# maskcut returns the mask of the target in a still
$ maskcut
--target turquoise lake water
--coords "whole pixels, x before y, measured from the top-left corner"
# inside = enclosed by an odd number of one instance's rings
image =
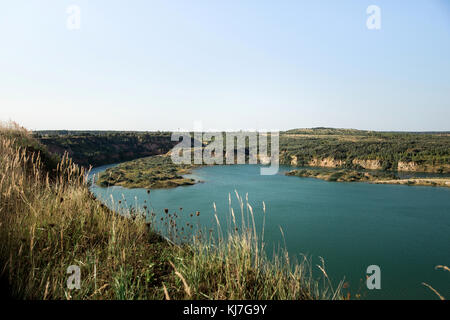
[[[266,206],[265,233],[264,237],[268,253],[272,252],[274,247],[285,246],[292,257],[304,254],[310,256],[315,264],[319,264],[319,256],[324,258],[327,272],[335,284],[344,278],[353,297],[358,292],[362,299],[435,299],[436,295],[421,283],[429,283],[446,298],[450,298],[450,273],[442,270],[434,270],[437,265],[450,265],[450,188],[329,182],[311,178],[288,177],[282,174],[291,167],[281,167],[278,175],[260,176],[259,165],[234,165],[230,166],[213,166],[196,169],[191,176],[203,182],[195,185],[161,190],[151,190],[150,198],[145,189],[127,189],[120,187],[101,188],[93,185],[92,192],[111,206],[111,194],[117,204],[120,199],[129,206],[151,207],[159,217],[166,208],[181,215],[180,226],[188,221],[196,227],[216,229],[213,206],[214,202],[224,230],[229,216],[229,193],[237,216],[241,214],[236,200],[235,189],[243,198],[248,193],[248,200],[254,210],[257,229],[261,231],[263,218],[262,201]],[[378,265],[381,270],[381,290],[368,290],[365,283],[366,270],[369,265]],[[92,169],[92,174],[98,173],[108,166]],[[191,218],[189,214],[200,210],[200,216]],[[284,240],[281,234],[280,226],[284,233]]]

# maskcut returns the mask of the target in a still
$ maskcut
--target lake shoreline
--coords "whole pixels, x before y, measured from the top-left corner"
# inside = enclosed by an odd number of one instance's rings
[[[377,186],[373,183],[328,183],[315,179],[290,179],[285,173],[296,168],[281,165],[278,174],[271,176],[260,176],[260,165],[217,165],[194,168],[188,178],[206,181],[190,187],[152,190],[149,196],[146,189],[127,189],[122,187],[100,188],[95,184],[93,190],[100,199],[104,199],[109,205],[111,196],[115,199],[116,206],[142,208],[146,205],[157,214],[156,221],[165,216],[164,211],[166,207],[171,215],[175,211],[179,217],[179,226],[184,226],[185,231],[200,227],[206,230],[216,227],[213,204],[217,207],[217,215],[221,226],[227,226],[227,216],[230,197],[235,214],[240,210],[240,199],[246,199],[247,195],[255,215],[256,230],[263,228],[263,201],[267,209],[264,236],[266,247],[269,253],[282,242],[279,225],[286,236],[286,249],[294,257],[303,252],[314,257],[324,256],[330,269],[329,274],[334,279],[348,278],[352,295],[358,293],[359,275],[374,261],[385,270],[385,277],[391,278],[390,289],[379,292],[364,292],[363,296],[369,298],[431,298],[416,283],[427,279],[435,285],[440,285],[439,273],[435,275],[430,263],[440,263],[445,260],[444,249],[448,236],[448,188],[408,188],[397,185]],[[407,259],[413,266],[408,277],[399,276],[405,271],[388,259],[393,256],[398,256],[400,261],[405,262],[402,252],[408,249],[412,258]],[[402,287],[411,288],[410,292],[398,296],[396,290]],[[440,291],[446,290],[447,286],[441,286]],[[240,194],[239,198],[234,197],[236,191]],[[411,249],[411,242],[417,244]],[[381,229],[384,237],[379,237]],[[360,243],[356,249],[354,243]],[[123,200],[119,205],[117,199]],[[350,257],[342,260],[342,256]],[[180,207],[184,213],[179,213]]]
[[[393,184],[413,186],[425,186],[446,187],[450,187],[450,177],[426,177],[400,178],[395,173],[383,171],[361,171],[349,169],[323,169],[310,168],[306,169],[294,169],[285,173],[285,175],[307,178],[314,178],[331,182],[363,182],[375,184]]]
[[[158,155],[121,163],[113,167],[108,168],[100,173],[96,182],[98,186],[103,187],[116,186],[120,186],[131,189],[135,188],[152,189],[168,189],[180,186],[186,186],[198,183],[193,179],[183,177],[191,172],[191,170],[197,166],[193,165],[177,165],[172,163],[171,158],[167,155]]]
[[[165,154],[138,159],[121,163],[107,169],[102,172],[96,182],[99,187],[119,186],[130,189],[138,188],[155,190],[160,189],[169,189],[181,186],[190,186],[203,182],[186,176],[192,174],[192,170],[211,165],[181,165],[173,164],[169,155]],[[292,176],[314,178],[332,182],[363,182],[375,184],[392,184],[412,186],[423,186],[450,187],[450,177],[446,176],[427,176],[423,177],[414,175],[410,177],[403,177],[396,172],[375,170],[366,170],[311,167],[299,167],[288,166],[292,169],[284,173],[287,176]]]

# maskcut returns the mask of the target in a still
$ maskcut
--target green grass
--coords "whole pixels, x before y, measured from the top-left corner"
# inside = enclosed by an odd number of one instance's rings
[[[123,163],[108,169],[101,173],[96,182],[100,187],[107,187],[113,185],[118,185],[129,188],[146,188],[150,189],[169,188],[186,185],[191,185],[195,183],[194,179],[184,178],[183,175],[190,173],[191,165],[174,165],[169,155],[159,155],[135,160]]]

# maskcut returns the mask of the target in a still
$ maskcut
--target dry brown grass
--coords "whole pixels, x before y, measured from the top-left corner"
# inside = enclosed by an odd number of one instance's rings
[[[158,259],[159,265],[152,263],[155,254],[163,254],[167,247],[166,243],[161,241],[153,243],[147,241],[149,235],[143,219],[130,220],[115,214],[99,202],[93,199],[87,187],[85,170],[72,163],[66,155],[58,165],[54,178],[42,169],[39,156],[18,145],[15,136],[31,139],[26,131],[13,128],[13,135],[3,135],[5,128],[0,136],[0,250],[2,276],[7,278],[10,286],[10,293],[13,297],[29,299],[61,299],[162,298],[163,293],[154,283],[169,275],[165,270],[164,259]],[[81,290],[68,290],[66,284],[67,277],[66,270],[69,265],[78,265],[81,269],[82,281]],[[151,278],[148,274],[154,274],[156,278]]]
[[[53,172],[49,172],[41,161],[42,151],[26,130],[14,125],[0,129],[0,275],[9,286],[9,295],[21,299],[236,299],[341,299],[341,284],[334,290],[331,284],[320,287],[312,275],[312,266],[306,258],[298,264],[292,264],[285,252],[269,261],[264,254],[264,244],[256,233],[252,208],[243,198],[236,194],[242,209],[241,215],[247,214],[247,220],[242,220],[246,227],[239,232],[234,229],[223,235],[220,230],[219,241],[207,240],[194,237],[193,243],[178,246],[162,239],[139,212],[130,219],[115,213],[94,198],[89,191],[85,171],[76,165],[65,155],[56,166]],[[81,289],[69,290],[67,286],[67,268],[72,265],[81,267]]]

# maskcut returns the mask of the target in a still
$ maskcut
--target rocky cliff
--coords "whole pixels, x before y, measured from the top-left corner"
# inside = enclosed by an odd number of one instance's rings
[[[408,162],[404,161],[399,161],[396,167],[397,171],[410,172],[417,172],[440,173],[450,173],[450,165],[446,164],[439,164],[435,165],[429,164],[419,164],[413,161]],[[331,157],[330,157],[320,159],[318,158],[313,158],[306,164],[311,167],[336,168],[341,168],[345,167],[346,162],[343,160],[338,160]],[[381,160],[373,160],[353,159],[351,163],[356,167],[360,167],[369,170],[383,170],[383,164]],[[295,166],[299,165],[298,156],[290,156],[290,165]]]
[[[337,168],[341,167],[346,163],[342,160],[337,160],[333,158],[329,157],[321,159],[315,158],[314,158],[308,162],[308,165],[312,167],[320,167],[333,168]]]

